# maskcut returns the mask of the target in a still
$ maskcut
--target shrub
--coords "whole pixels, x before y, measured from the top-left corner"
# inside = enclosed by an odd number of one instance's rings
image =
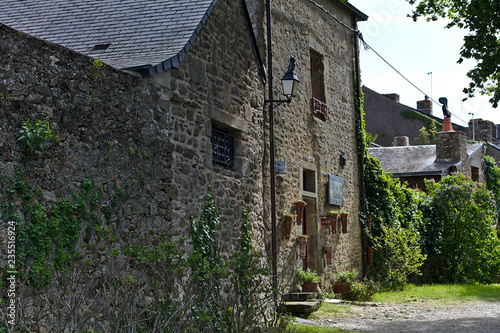
[[[351,270],[353,271],[342,271],[335,275],[335,282],[352,282],[356,280],[358,276],[358,272],[355,270]]]
[[[427,204],[427,211],[431,213],[425,225],[426,232],[424,241],[424,245],[431,258],[426,265],[433,265],[431,270],[427,268],[433,275],[433,279],[440,279],[446,282],[469,282],[492,283],[500,271],[500,243],[494,231],[496,211],[496,203],[492,195],[483,183],[477,183],[461,174],[444,177],[439,183],[427,182],[427,187],[429,191],[429,200]]]
[[[298,279],[300,284],[313,283],[318,283],[321,281],[321,277],[317,275],[315,271],[308,269],[305,271],[301,268],[299,268],[296,272],[297,279]]]
[[[350,292],[348,298],[352,300],[361,301],[367,301],[371,300],[372,296],[379,291],[379,287],[374,281],[369,279],[364,279],[366,280],[352,282],[350,286]]]
[[[373,216],[373,221],[372,231],[368,234],[369,240],[375,251],[374,264],[369,270],[369,275],[380,281],[384,281],[382,286],[393,289],[401,288],[407,282],[409,275],[420,274],[420,268],[425,258],[420,249],[421,237],[419,231],[422,221],[422,213],[419,205],[426,196],[420,192],[409,188],[404,184],[400,184],[398,180],[392,178],[384,172],[377,159],[373,157],[367,156],[365,174],[367,213]]]

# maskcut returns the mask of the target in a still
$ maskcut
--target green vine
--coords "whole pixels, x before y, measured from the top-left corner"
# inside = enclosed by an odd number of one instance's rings
[[[435,133],[437,133],[439,128],[440,128],[440,123],[433,119],[416,111],[410,110],[406,110],[401,112],[402,117],[406,119],[413,120],[419,120],[423,122],[424,124],[425,130],[429,137],[429,144],[435,144]]]
[[[62,270],[67,269],[78,255],[76,245],[80,234],[83,221],[98,222],[96,216],[90,211],[87,199],[93,186],[91,180],[87,179],[82,181],[81,187],[78,191],[74,191],[71,198],[63,198],[52,204],[46,203],[43,198],[43,190],[26,182],[25,171],[17,168],[14,179],[4,181],[8,200],[1,204],[3,220],[15,222],[17,239],[16,253],[17,257],[17,269],[22,280],[27,281],[39,290],[51,282],[54,270]]]

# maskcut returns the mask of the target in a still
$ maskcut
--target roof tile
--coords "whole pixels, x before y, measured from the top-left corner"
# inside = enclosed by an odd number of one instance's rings
[[[54,0],[50,1],[34,0],[1,0],[0,5],[0,22],[16,29],[86,54],[96,45],[111,42],[111,47],[104,52],[93,54],[104,62],[119,68],[128,68],[145,65],[157,66],[154,70],[164,70],[170,64],[178,66],[179,58],[168,61],[173,56],[188,49],[217,0],[103,0],[98,2],[85,0]]]

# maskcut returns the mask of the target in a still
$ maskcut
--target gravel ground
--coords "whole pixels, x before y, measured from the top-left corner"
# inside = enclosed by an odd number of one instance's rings
[[[296,319],[301,323],[317,325],[330,326],[364,332],[392,333],[401,332],[407,333],[420,332],[494,333],[500,333],[500,302],[483,302],[465,303],[457,305],[442,305],[438,306],[423,302],[392,305],[385,304],[379,305],[366,304],[362,305],[343,304],[351,308],[351,312],[342,314],[331,318],[314,320],[302,319]]]

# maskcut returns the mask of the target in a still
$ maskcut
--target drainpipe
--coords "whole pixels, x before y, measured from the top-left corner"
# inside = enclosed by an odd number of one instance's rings
[[[356,87],[359,105],[360,105],[358,117],[359,117],[360,125],[363,118],[361,107],[361,82],[360,73],[359,50],[359,42],[357,21],[355,16],[353,16],[354,38],[355,63],[356,83]],[[364,152],[365,150],[363,136],[358,134],[359,145],[360,147],[358,154],[358,166],[360,174],[360,201],[362,216],[366,218],[366,202],[365,193],[364,170]],[[367,239],[365,222],[361,223],[362,237],[362,256],[363,278],[366,277],[368,264],[367,255]],[[361,128],[356,130],[361,130]]]
[[[277,241],[276,218],[275,169],[275,153],[274,132],[274,128],[273,81],[272,47],[271,11],[270,0],[266,0],[266,7],[267,33],[268,78],[269,97],[269,123],[270,153],[270,167],[271,207],[271,227],[272,231],[271,235],[272,239],[272,265],[273,295],[275,306],[277,309],[278,301],[278,294],[277,259]]]

